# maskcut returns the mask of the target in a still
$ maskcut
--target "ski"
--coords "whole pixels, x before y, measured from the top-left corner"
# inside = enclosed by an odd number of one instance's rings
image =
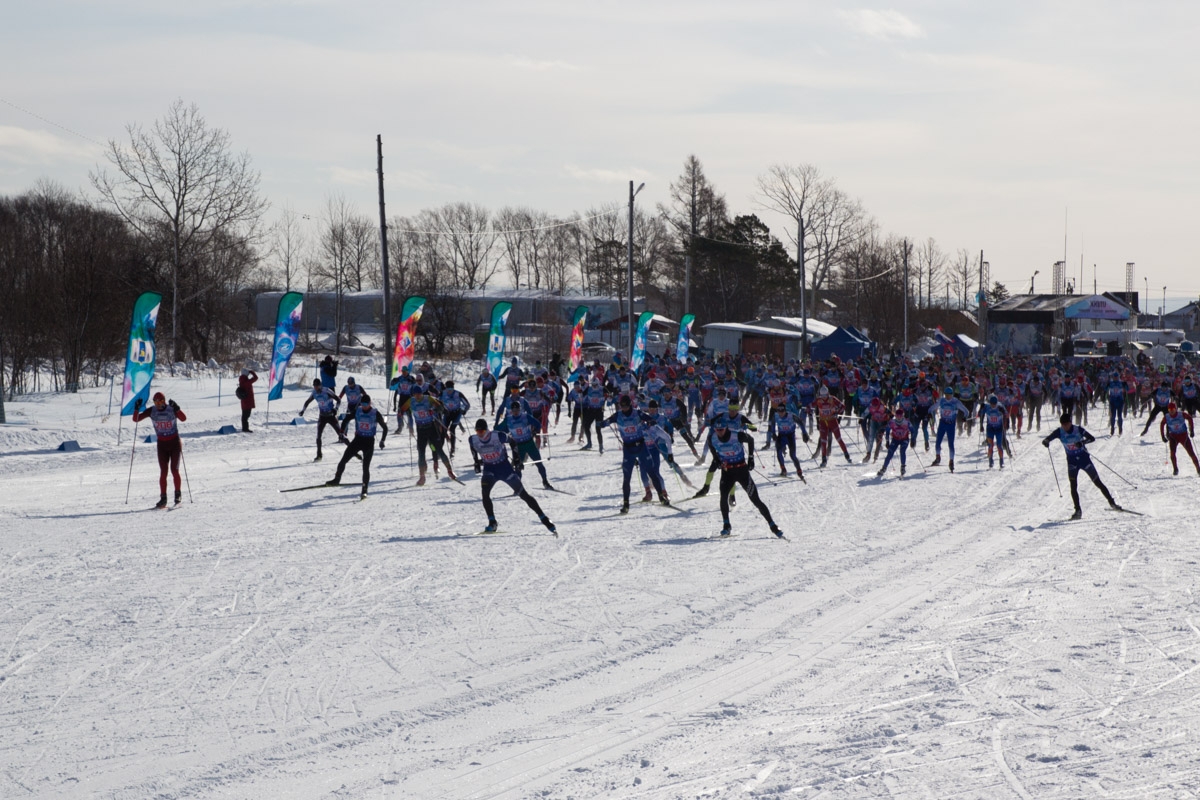
[[[1134,510],[1122,507],[1111,507],[1111,505],[1108,509],[1109,511],[1132,514],[1139,516],[1145,516],[1144,512],[1139,512]]]
[[[724,541],[729,540],[738,536],[738,533],[732,533],[726,534],[714,534],[707,537],[706,538],[711,541]]]
[[[330,486],[325,483],[319,484],[278,490],[280,493],[284,493],[328,488],[337,488],[338,485]]]
[[[552,486],[542,486],[542,489],[559,493],[571,496],[575,496],[574,493],[569,492]]]

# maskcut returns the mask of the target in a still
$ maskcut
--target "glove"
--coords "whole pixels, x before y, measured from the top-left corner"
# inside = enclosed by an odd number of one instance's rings
[[[143,400],[140,396],[135,400],[134,407],[135,412],[139,412],[143,406]]]
[[[385,444],[386,438],[380,440],[380,450],[385,449]]]
[[[755,467],[755,460],[752,455],[748,460],[748,466],[749,470],[753,471]]]
[[[1160,438],[1162,438],[1162,442],[1166,443],[1168,440],[1168,439],[1165,435]]]
[[[1042,440],[1042,443],[1044,447],[1048,449],[1050,444],[1049,440]]]
[[[478,462],[474,464],[474,471],[476,474],[480,474],[482,470],[481,466],[482,465]]]
[[[180,410],[180,408],[176,402],[172,399],[173,400],[168,400],[168,405],[173,411],[178,413]]]

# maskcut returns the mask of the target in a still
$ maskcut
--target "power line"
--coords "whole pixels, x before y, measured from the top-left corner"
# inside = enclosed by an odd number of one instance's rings
[[[22,107],[0,96],[0,102],[10,107],[74,136],[102,147],[106,145],[76,131],[59,124],[36,113]]]

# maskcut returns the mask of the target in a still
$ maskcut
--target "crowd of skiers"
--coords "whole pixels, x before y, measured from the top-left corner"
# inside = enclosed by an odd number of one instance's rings
[[[474,405],[449,379],[441,379],[427,362],[418,368],[404,367],[390,386],[390,398],[381,409],[350,376],[336,392],[337,363],[327,358],[300,413],[317,404],[316,460],[322,459],[322,440],[328,427],[346,447],[330,485],[338,484],[351,457],[363,460],[362,495],[367,495],[375,437],[381,429],[380,449],[384,449],[391,414],[398,432],[408,427],[415,442],[419,485],[426,483],[428,466],[458,480],[452,464],[460,432],[467,437],[475,471],[481,474],[489,530],[497,527],[489,494],[497,480],[512,485],[548,528],[555,529],[519,479],[526,464],[535,465],[544,488],[553,489],[543,453],[551,424],[557,425],[565,409],[571,425],[569,442],[603,454],[607,428],[620,448],[623,483],[620,513],[628,513],[635,468],[644,490],[643,500],[672,504],[661,466],[666,463],[682,485],[693,486],[673,454],[678,437],[700,464],[711,457],[705,482],[693,496],[704,496],[718,471],[724,536],[730,533],[729,511],[739,485],[778,536],[784,536],[757,492],[752,474],[756,469],[754,432],[765,425],[765,448],[773,454],[780,476],[804,480],[797,435],[822,469],[836,446],[847,463],[853,461],[842,432],[847,424],[859,428],[864,462],[882,462],[877,474],[883,477],[896,456],[903,477],[910,448],[934,449],[930,467],[941,466],[944,444],[949,471],[954,472],[957,438],[974,435],[977,423],[990,468],[1002,468],[1013,453],[1010,439],[1041,430],[1043,410],[1059,423],[1042,443],[1063,443],[1076,516],[1081,513],[1075,479],[1080,470],[1089,476],[1114,508],[1118,508],[1085,449],[1095,439],[1084,427],[1093,417],[1114,436],[1123,436],[1126,418],[1146,418],[1140,435],[1147,436],[1158,419],[1157,435],[1168,445],[1173,472],[1178,475],[1177,449],[1182,447],[1199,475],[1200,464],[1192,444],[1195,414],[1200,407],[1200,384],[1188,363],[1157,369],[1147,360],[1002,357],[978,361],[933,357],[918,363],[903,359],[780,363],[761,356],[727,356],[683,364],[671,358],[652,358],[635,373],[619,360],[607,366],[595,362],[566,376],[560,360],[523,369],[516,357],[497,375],[484,367],[475,382],[479,418],[470,433],[464,424]],[[166,471],[178,442],[174,419],[184,419],[173,404],[160,411],[146,411],[160,433],[163,504],[166,496]],[[239,380],[253,408],[253,373],[246,370]],[[248,430],[247,399],[243,395],[243,430]]]

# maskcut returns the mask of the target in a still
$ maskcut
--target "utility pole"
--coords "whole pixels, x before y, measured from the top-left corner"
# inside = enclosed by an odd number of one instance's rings
[[[904,319],[903,353],[907,353],[909,348],[908,329],[909,282],[909,243],[905,238],[903,243],[904,295],[904,308],[903,321]]]
[[[806,277],[804,247],[804,226],[803,219],[797,218],[798,233],[797,238],[797,261],[799,274],[800,292],[800,306],[802,337],[800,345],[800,358],[802,362],[807,356],[808,349],[807,334],[806,289]]]
[[[390,330],[390,306],[389,259],[385,205],[382,142],[381,135],[377,135],[378,191],[379,198],[381,263],[383,287],[382,302],[382,321],[384,336],[384,369],[385,387],[391,381],[392,352]]]

